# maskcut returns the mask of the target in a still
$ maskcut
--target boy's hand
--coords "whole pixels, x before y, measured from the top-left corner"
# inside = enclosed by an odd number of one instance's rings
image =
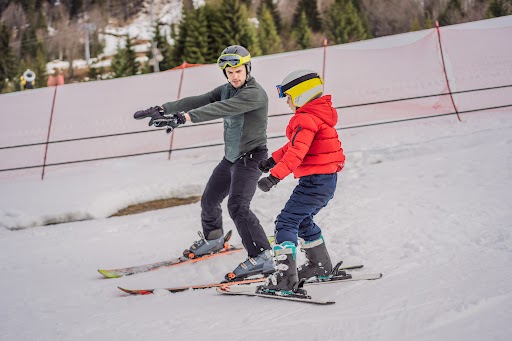
[[[264,173],[268,173],[270,169],[271,169],[277,164],[271,156],[268,160],[264,160],[259,162],[258,164],[258,168]]]
[[[259,189],[265,192],[268,192],[272,187],[277,185],[278,184],[280,180],[271,174],[267,177],[265,177],[261,179],[258,181],[258,185]]]

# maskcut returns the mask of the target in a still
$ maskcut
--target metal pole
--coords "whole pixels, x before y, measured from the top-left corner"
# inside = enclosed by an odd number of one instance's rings
[[[443,69],[444,74],[446,83],[450,97],[452,104],[456,114],[458,120],[461,122],[461,119],[456,105],[453,96],[451,89],[449,80],[447,74],[445,63],[443,50],[442,46],[440,30],[438,21],[436,21],[436,27],[439,45],[440,50]]]
[[[159,52],[157,48],[157,44],[155,40],[156,33],[156,29],[154,23],[154,0],[151,0],[150,7],[150,21],[151,29],[154,29],[153,40],[151,49],[152,55],[152,59],[154,72],[158,72],[160,71],[159,66],[159,62],[157,56]]]
[[[90,65],[90,57],[89,40],[89,30],[87,26],[85,29],[85,58],[88,65]]]

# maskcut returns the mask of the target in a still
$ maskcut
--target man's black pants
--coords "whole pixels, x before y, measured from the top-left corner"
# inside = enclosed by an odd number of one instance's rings
[[[214,170],[207,184],[201,200],[201,216],[204,235],[208,238],[209,233],[216,230],[223,229],[221,203],[229,195],[227,206],[230,216],[233,220],[249,257],[253,257],[265,250],[271,249],[268,239],[258,219],[250,208],[250,203],[255,193],[258,181],[262,173],[258,168],[258,162],[267,159],[268,153],[266,146],[260,146],[240,158],[233,163],[224,158]]]

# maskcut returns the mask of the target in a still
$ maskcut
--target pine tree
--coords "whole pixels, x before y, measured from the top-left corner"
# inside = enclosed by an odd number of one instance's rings
[[[38,51],[36,57],[31,61],[32,65],[31,69],[35,72],[36,76],[35,85],[36,88],[47,87],[47,81],[48,75],[46,75],[46,65],[47,61],[46,54],[42,46]]]
[[[325,30],[330,41],[336,44],[341,44],[366,39],[370,36],[365,29],[359,13],[351,0],[336,0],[330,7],[327,13],[324,22]]]
[[[127,34],[125,48],[121,48],[118,44],[118,51],[112,59],[111,67],[111,71],[114,73],[114,77],[117,78],[134,75],[139,73],[139,64],[136,60],[136,57],[131,40]]]
[[[216,7],[206,4],[208,5],[203,6],[205,13],[207,24],[207,31],[208,49],[205,55],[205,63],[216,63],[219,56],[222,50],[227,46],[224,42],[222,38],[217,32],[220,32],[222,29],[222,20]]]
[[[22,59],[28,59],[35,58],[37,54],[39,46],[38,45],[38,41],[35,30],[32,25],[30,25],[24,29],[21,38],[20,55]]]
[[[247,45],[240,44],[243,46],[247,46],[248,50],[249,50],[252,57],[262,55],[258,34],[256,27],[254,22],[251,22],[247,21],[247,35],[244,41],[248,41]]]
[[[258,33],[259,41],[260,48],[263,55],[272,54],[278,53],[283,51],[282,43],[274,23],[274,20],[270,11],[267,7],[265,3],[263,3],[260,9],[258,17],[259,21]]]
[[[129,76],[133,75],[138,74],[140,65],[139,64],[136,60],[136,56],[135,52],[133,48],[132,41],[127,34],[126,39],[126,44],[125,49],[127,66],[126,71],[127,69],[127,75]]]
[[[308,24],[307,19],[306,13],[303,10],[300,17],[297,25],[294,31],[295,40],[298,46],[302,49],[306,49],[311,47],[311,30]]]
[[[459,23],[465,15],[462,6],[461,0],[450,0],[447,5],[447,6],[443,12],[439,17],[438,21],[441,26]]]
[[[156,42],[156,46],[161,54],[163,58],[159,64],[159,69],[162,71],[167,70],[174,67],[171,60],[172,46],[169,44],[165,35],[162,35],[161,29],[161,25],[157,24],[155,27],[155,32],[154,41]],[[151,54],[151,58],[153,57]]]
[[[8,82],[14,78],[16,71],[16,63],[14,53],[10,47],[10,32],[8,27],[4,22],[0,27],[0,94],[6,85],[6,80]]]
[[[88,77],[90,81],[93,81],[97,80],[99,76],[98,69],[94,67],[90,66],[88,72]]]
[[[191,12],[192,17],[188,24],[189,25],[187,31],[190,33],[186,36],[183,56],[184,60],[190,63],[202,64],[206,62],[206,55],[208,51],[208,38],[207,29],[208,31],[205,8],[201,7]]]
[[[317,32],[321,31],[322,27],[322,24],[319,12],[317,6],[317,0],[299,0],[294,16],[293,21],[293,26],[298,27],[300,19],[303,11],[306,15],[308,24],[312,31]]]
[[[182,64],[184,60],[185,44],[187,37],[188,33],[188,29],[190,18],[193,12],[189,11],[185,11],[182,13],[182,17],[177,27],[173,25],[171,28],[171,36],[174,41],[174,47],[172,53],[172,63],[174,66],[178,66]]]
[[[434,26],[431,12],[430,11],[426,11],[425,16],[424,22],[424,26],[426,29],[433,28]]]
[[[117,53],[112,57],[111,66],[111,70],[113,74],[113,77],[116,78],[124,77],[127,75],[126,66],[126,56],[125,49],[121,47],[119,43],[118,44],[117,49]]]
[[[222,0],[220,7],[222,9],[230,9],[219,11],[219,25],[215,34],[217,34],[223,46],[237,45],[241,45],[247,48],[253,57],[260,54],[254,27],[248,22],[248,17],[246,7],[239,2],[239,0]]]
[[[417,17],[415,17],[412,22],[411,25],[411,31],[417,31],[421,30],[421,25],[420,27],[419,21]]]
[[[512,1],[510,0],[491,0],[488,7],[486,14],[486,18],[491,18],[510,15],[512,14]]]
[[[282,23],[280,14],[277,5],[274,0],[262,0],[260,4],[257,14],[259,18],[261,16],[261,12],[263,7],[266,6],[267,9],[270,10],[274,23],[277,32],[281,32],[282,27]]]

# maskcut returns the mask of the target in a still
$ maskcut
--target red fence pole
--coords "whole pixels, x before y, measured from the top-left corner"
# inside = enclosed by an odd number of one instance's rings
[[[460,123],[461,121],[458,110],[454,101],[453,96],[448,78],[446,70],[444,57],[441,39],[440,30],[438,21],[436,21],[436,27],[438,38],[441,56],[444,74],[446,83],[452,104],[458,119]]]
[[[182,65],[181,75],[180,79],[178,92],[177,99],[180,99],[181,95],[181,90],[184,76],[184,72],[187,65],[187,63],[185,60]],[[169,151],[168,156],[168,160],[170,160],[171,156],[173,142],[175,131],[174,129],[171,134]]]
[[[323,45],[324,49],[323,54],[323,68],[322,72],[323,90],[322,90],[324,93],[325,83],[325,73],[326,59],[326,55],[327,39],[324,39]]]
[[[44,158],[43,163],[41,180],[44,180],[45,171],[46,159],[47,161],[48,146],[51,130],[52,123],[54,111],[56,95],[58,86],[55,86],[54,94],[52,104],[51,112],[48,129],[47,138],[45,148]]]

